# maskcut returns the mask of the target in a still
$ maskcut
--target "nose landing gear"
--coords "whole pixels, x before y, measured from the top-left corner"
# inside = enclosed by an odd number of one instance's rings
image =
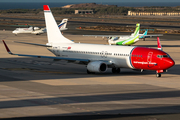
[[[161,73],[162,73],[166,70],[157,70],[156,73],[156,77],[161,77]]]
[[[156,73],[156,77],[161,77],[161,73]]]

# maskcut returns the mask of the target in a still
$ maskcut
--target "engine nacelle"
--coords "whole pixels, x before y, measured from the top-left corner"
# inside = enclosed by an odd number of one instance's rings
[[[34,30],[39,30],[41,28],[37,27],[34,27]]]
[[[87,66],[87,70],[90,72],[105,72],[107,70],[107,66],[104,62],[100,61],[93,61],[95,62],[90,62]]]

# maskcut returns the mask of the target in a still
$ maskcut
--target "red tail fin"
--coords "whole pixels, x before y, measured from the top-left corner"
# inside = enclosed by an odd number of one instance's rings
[[[159,37],[157,37],[157,45],[159,50],[162,50],[162,48]]]

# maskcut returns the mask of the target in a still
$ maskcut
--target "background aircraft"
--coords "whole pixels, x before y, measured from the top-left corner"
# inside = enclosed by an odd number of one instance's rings
[[[22,33],[27,33],[36,34],[37,35],[42,34],[46,32],[46,28],[41,28],[41,29],[38,27],[32,27],[32,26],[28,28],[16,28],[12,33],[16,35]],[[68,19],[63,19],[62,21],[58,26],[60,30],[61,31],[69,29],[67,27],[66,29]]]
[[[55,56],[42,56],[36,55],[16,54],[12,53],[4,41],[3,42],[8,53],[12,55],[41,58],[48,58],[56,60],[66,60],[68,61],[86,65],[87,67],[87,72],[88,74],[93,73],[101,73],[106,72],[107,68],[112,68],[112,72],[114,73],[118,73],[120,72],[120,68],[124,68],[137,69],[142,71],[145,70],[152,70],[156,71],[157,75],[157,77],[161,77],[161,73],[165,71],[169,68],[173,66],[175,63],[171,57],[168,54],[161,50],[151,48],[132,46],[113,46],[107,45],[91,44],[75,43],[68,39],[63,36],[58,28],[55,20],[48,5],[44,5],[44,10],[45,20],[47,31],[48,43],[45,45],[39,44],[35,44],[29,43],[33,45],[48,47],[47,48],[48,50],[52,52]],[[159,41],[158,44],[160,43]]]
[[[139,40],[139,34],[140,24],[136,24],[136,29],[134,33],[130,36],[126,36],[122,37],[121,36],[117,37],[112,37],[112,38],[108,40],[108,43],[111,45],[131,45],[135,43]]]
[[[104,38],[105,36],[108,40],[109,45],[131,45],[135,43],[139,40],[139,36],[140,24],[138,24],[140,23],[136,24],[136,30],[130,35],[82,35],[85,36],[92,36],[99,37],[103,37]]]

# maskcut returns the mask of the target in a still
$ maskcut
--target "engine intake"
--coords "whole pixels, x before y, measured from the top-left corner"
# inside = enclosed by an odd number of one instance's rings
[[[101,72],[101,73],[106,71],[107,69],[107,65],[101,61],[93,61],[95,62],[90,62],[87,66],[87,70],[90,72]]]

